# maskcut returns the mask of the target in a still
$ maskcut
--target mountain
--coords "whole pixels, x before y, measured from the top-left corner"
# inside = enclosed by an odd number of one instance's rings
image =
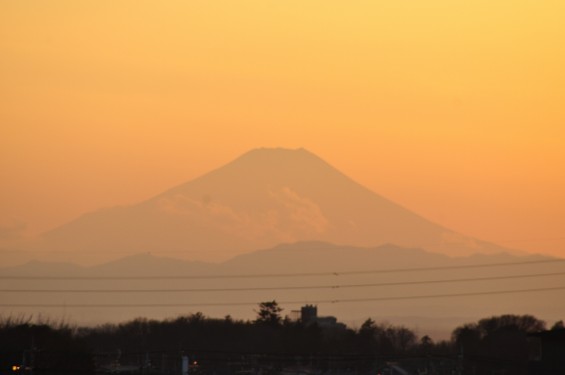
[[[363,187],[343,174],[315,155],[303,149],[256,149],[245,154],[225,166],[133,206],[117,207],[87,214],[42,236],[36,245],[35,250],[49,253],[58,259],[75,260],[88,258],[98,262],[114,258],[118,255],[148,252],[173,255],[178,258],[217,261],[257,249],[270,247],[280,243],[303,241],[321,241],[358,246],[376,246],[389,243],[407,247],[417,247],[449,255],[459,256],[474,253],[494,253],[508,250],[457,233],[434,223]]]
[[[221,317],[229,314],[238,319],[253,319],[257,302],[278,300],[287,314],[307,303],[317,304],[322,315],[333,315],[352,326],[359,326],[368,316],[379,322],[384,320],[417,328],[423,334],[433,334],[437,337],[447,337],[453,328],[465,322],[503,313],[528,314],[552,321],[562,319],[565,301],[555,297],[561,290],[543,290],[561,285],[564,264],[541,256],[520,257],[508,254],[476,255],[454,258],[424,250],[387,245],[370,248],[336,245],[320,242],[301,242],[281,245],[238,256],[222,263],[203,263],[141,254],[94,266],[86,267],[63,263],[32,262],[20,266],[0,269],[3,299],[0,316],[25,316],[39,313],[56,320],[62,316],[81,323],[99,323],[144,317],[160,319],[202,311],[206,316]],[[536,293],[488,294],[492,292],[537,289]],[[135,305],[131,307],[115,306],[121,304]],[[448,294],[449,297],[429,297]]]

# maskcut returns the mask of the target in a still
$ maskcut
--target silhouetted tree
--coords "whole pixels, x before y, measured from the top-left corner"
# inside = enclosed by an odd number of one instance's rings
[[[358,349],[360,353],[368,355],[377,355],[377,343],[375,335],[377,331],[377,327],[375,321],[370,318],[368,318],[361,326],[358,333]]]
[[[362,335],[370,336],[374,335],[374,334],[376,330],[376,324],[374,320],[370,318],[368,318],[368,319],[364,321],[360,328],[359,333]]]
[[[282,322],[281,313],[283,310],[274,299],[273,301],[263,302],[259,303],[259,310],[256,311],[257,315],[255,322],[261,324],[265,324],[273,326],[279,325]]]
[[[452,338],[457,348],[467,361],[468,365],[476,368],[479,373],[486,373],[490,371],[504,371],[515,374],[527,374],[529,347],[527,334],[540,331],[545,329],[545,323],[530,315],[504,315],[480,320],[478,323],[467,324],[454,330]]]
[[[429,355],[434,344],[432,339],[427,335],[424,335],[420,340],[420,350],[423,354],[428,355]]]

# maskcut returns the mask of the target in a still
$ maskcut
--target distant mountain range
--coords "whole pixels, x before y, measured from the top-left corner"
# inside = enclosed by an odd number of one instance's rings
[[[258,249],[295,241],[319,241],[369,247],[387,244],[424,249],[452,256],[486,253],[508,252],[507,249],[460,234],[431,222],[361,186],[313,154],[303,149],[256,149],[245,154],[229,164],[136,205],[112,208],[86,214],[41,236],[28,250],[33,250],[34,256],[43,259],[79,261],[92,264],[115,259],[120,256],[145,252],[170,255],[176,258],[218,261]]]
[[[446,337],[454,326],[486,316],[507,313],[532,314],[552,322],[563,318],[565,301],[555,297],[561,291],[543,290],[532,293],[495,293],[513,291],[559,287],[564,263],[541,256],[516,256],[508,254],[478,254],[455,258],[423,250],[387,245],[371,248],[341,246],[320,242],[300,242],[282,245],[238,256],[221,263],[194,262],[141,254],[94,266],[85,267],[67,263],[30,262],[19,266],[0,269],[2,305],[0,316],[28,314],[37,316],[38,312],[45,317],[64,317],[83,323],[99,323],[143,317],[160,319],[200,311],[211,317],[222,317],[229,314],[238,319],[253,319],[257,302],[273,300],[279,301],[287,314],[307,303],[317,304],[322,315],[334,315],[351,326],[359,325],[366,318],[406,325],[437,337]],[[116,306],[133,303],[132,307]]]

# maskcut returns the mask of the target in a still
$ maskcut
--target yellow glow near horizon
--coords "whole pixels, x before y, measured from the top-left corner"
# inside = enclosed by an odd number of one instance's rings
[[[105,206],[133,203],[221,165],[249,149],[264,146],[306,147],[369,188],[455,230],[494,241],[561,238],[565,223],[565,150],[565,52],[564,1],[474,1],[432,0],[424,2],[394,1],[182,1],[56,1],[3,2],[0,6],[0,226],[10,227],[12,222],[27,222],[30,234],[49,229],[85,212]],[[515,247],[565,255],[564,241],[501,243]]]

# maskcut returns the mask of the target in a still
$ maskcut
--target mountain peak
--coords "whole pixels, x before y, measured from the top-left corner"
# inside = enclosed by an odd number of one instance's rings
[[[302,241],[318,241],[366,247],[373,247],[388,243],[406,247],[418,247],[451,255],[464,255],[474,252],[499,250],[460,235],[431,222],[360,185],[306,149],[258,148],[247,152],[231,162],[194,180],[185,183],[137,205],[86,215],[47,234],[44,238],[49,249],[96,252],[101,249],[108,253],[117,252],[160,253],[170,251],[186,254],[185,259],[212,261],[224,260],[238,254],[283,243],[292,243]]]
[[[284,148],[256,148],[244,153],[226,166],[244,164],[250,166],[259,168],[280,167],[284,165],[288,165],[294,168],[300,168],[306,166],[312,167],[314,166],[324,164],[327,168],[329,165],[319,157],[313,153],[303,148],[292,149]]]
[[[294,154],[315,155],[303,147],[292,149],[293,148],[275,147],[259,147],[249,150],[241,156],[250,155],[259,155],[276,154],[285,155]]]

